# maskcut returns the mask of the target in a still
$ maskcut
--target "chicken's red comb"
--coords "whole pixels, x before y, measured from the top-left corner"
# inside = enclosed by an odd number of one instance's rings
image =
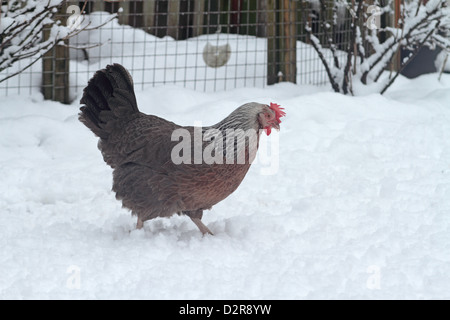
[[[281,108],[280,105],[279,105],[275,103],[270,103],[270,109],[274,111],[275,113],[276,121],[277,119],[278,123],[281,123],[280,118],[286,115],[287,114],[283,111],[284,109],[285,108]]]

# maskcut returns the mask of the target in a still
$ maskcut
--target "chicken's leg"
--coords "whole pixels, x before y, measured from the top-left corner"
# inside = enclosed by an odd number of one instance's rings
[[[200,218],[196,218],[190,217],[191,219],[196,225],[202,233],[204,235],[208,233],[208,234],[213,235],[213,234],[206,225],[204,225]]]
[[[144,223],[138,216],[137,221],[136,229],[140,230],[139,229],[143,228]]]

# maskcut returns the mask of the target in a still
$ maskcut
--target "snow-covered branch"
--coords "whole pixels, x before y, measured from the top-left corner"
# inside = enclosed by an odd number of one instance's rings
[[[327,71],[333,89],[344,94],[351,93],[352,79],[358,79],[364,86],[379,81],[383,72],[392,61],[401,48],[412,50],[412,55],[408,58],[404,59],[397,68],[395,77],[382,80],[386,82],[378,87],[383,93],[389,87],[401,71],[414,57],[423,46],[433,47],[438,46],[450,50],[450,10],[447,6],[446,0],[430,0],[424,4],[422,0],[403,1],[400,11],[400,19],[392,26],[378,26],[376,31],[369,24],[369,17],[370,7],[377,6],[378,14],[388,14],[393,15],[392,0],[382,7],[379,1],[358,1],[353,8],[350,1],[342,0],[337,0],[333,2],[345,3],[348,10],[347,15],[352,15],[352,22],[346,52],[338,52],[335,38],[329,35],[328,30],[330,25],[334,25],[336,19],[327,18],[327,12],[335,13],[335,9],[331,10],[327,7],[331,3],[323,0],[316,0],[315,7],[320,6],[320,18],[322,30],[316,31],[325,33],[324,43],[320,43],[318,34],[315,34],[306,21],[306,30],[314,48],[318,54]],[[324,48],[329,49],[333,57],[333,64],[325,58]],[[340,62],[337,57],[342,54],[346,55],[345,63]],[[387,36],[382,42],[379,37],[381,31]],[[356,75],[350,75],[352,69]]]
[[[76,35],[83,30],[90,27],[89,23],[83,27],[79,27],[84,17],[83,15],[76,17],[81,20],[75,25],[64,25],[55,17],[62,16],[67,12],[61,12],[63,9],[63,0],[29,0],[25,2],[18,0],[13,0],[1,5],[0,34],[0,72],[9,68],[16,62],[20,60],[29,59],[26,64],[17,71],[11,74],[5,75],[0,77],[0,83],[14,76],[28,68],[41,58],[50,50],[57,45],[64,44],[64,41]],[[43,30],[49,30],[47,37],[43,37]],[[115,14],[111,19],[116,18]]]

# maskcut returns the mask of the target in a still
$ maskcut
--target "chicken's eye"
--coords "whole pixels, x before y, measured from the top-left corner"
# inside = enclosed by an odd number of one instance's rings
[[[270,115],[266,113],[265,116],[266,119],[270,119]]]

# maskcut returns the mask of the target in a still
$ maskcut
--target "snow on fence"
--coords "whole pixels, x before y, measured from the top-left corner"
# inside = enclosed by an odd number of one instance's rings
[[[309,42],[308,36],[304,30],[305,22],[317,30],[321,29],[318,5],[319,1],[273,0],[127,0],[118,1],[93,0],[89,1],[64,1],[57,15],[61,22],[78,29],[89,23],[89,28],[67,41],[66,46],[58,46],[46,54],[42,60],[18,75],[0,84],[0,95],[30,93],[40,89],[46,98],[68,103],[75,99],[95,71],[115,62],[123,64],[132,73],[137,89],[164,84],[175,84],[198,90],[213,91],[246,86],[261,87],[281,81],[287,81],[305,84],[327,84],[327,77],[323,66]],[[339,28],[333,35],[338,46],[345,47],[348,43],[348,33],[350,29],[351,17],[343,1],[326,0],[335,11],[331,10],[327,14],[336,14]],[[19,61],[16,65],[2,72],[14,72],[27,61]],[[98,28],[92,28],[108,21],[115,12],[119,17]]]

